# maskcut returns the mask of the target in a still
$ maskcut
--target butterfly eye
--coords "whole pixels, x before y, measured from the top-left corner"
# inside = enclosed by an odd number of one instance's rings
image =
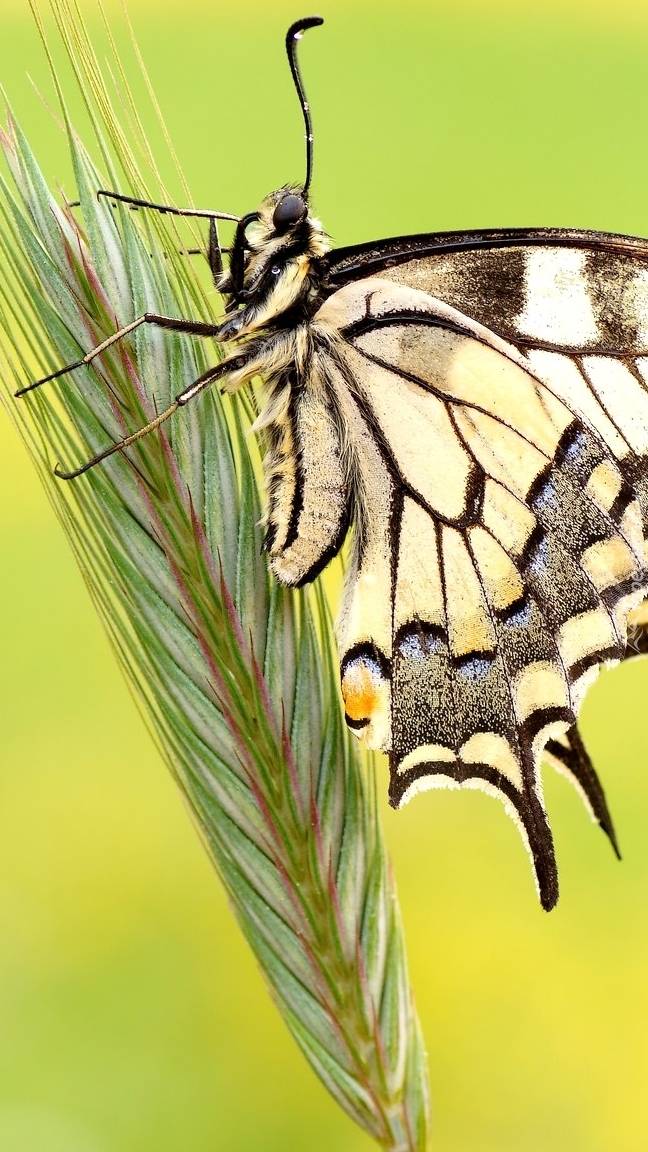
[[[273,224],[276,231],[280,232],[284,231],[289,227],[301,221],[306,214],[307,210],[307,205],[301,197],[293,194],[290,194],[283,197],[276,206],[273,216]]]

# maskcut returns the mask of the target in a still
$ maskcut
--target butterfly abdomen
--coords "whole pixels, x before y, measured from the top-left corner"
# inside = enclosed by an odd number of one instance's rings
[[[297,586],[313,580],[338,551],[348,530],[351,506],[351,494],[344,442],[324,377],[312,360],[302,371],[302,384],[292,375],[284,388],[284,404],[278,406],[268,433],[268,450],[264,464],[268,494],[267,529],[265,545],[274,575],[285,584]]]

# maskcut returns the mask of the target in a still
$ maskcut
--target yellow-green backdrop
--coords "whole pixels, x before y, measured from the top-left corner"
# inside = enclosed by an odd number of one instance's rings
[[[371,1144],[331,1103],[284,1031],[226,905],[177,793],[143,730],[56,524],[9,422],[0,416],[0,1148],[4,1152],[368,1152]],[[417,1002],[428,1043],[438,1152],[644,1152],[648,1144],[648,792],[646,715],[648,664],[640,661],[602,677],[585,704],[583,731],[608,792],[624,856],[620,865],[565,781],[546,770],[546,797],[557,841],[563,895],[555,913],[540,912],[524,848],[501,807],[482,794],[429,793],[385,820],[400,890]],[[572,225],[648,235],[648,20],[639,1],[604,5],[327,2],[320,5],[327,26],[309,38],[302,57],[317,131],[314,200],[337,242],[434,229],[505,225]],[[265,193],[302,173],[302,127],[283,55],[282,35],[303,4],[131,0],[135,27],[197,204],[243,213]],[[50,176],[68,180],[65,146],[25,73],[49,94],[46,70],[25,0],[4,0],[0,22],[0,77]]]

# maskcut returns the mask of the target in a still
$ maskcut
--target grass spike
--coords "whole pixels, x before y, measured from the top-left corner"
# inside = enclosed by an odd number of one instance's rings
[[[82,203],[81,213],[65,210],[52,195],[24,136],[12,120],[0,140],[15,184],[0,182],[0,287],[2,400],[37,468],[143,716],[191,808],[196,825],[281,1014],[306,1057],[336,1100],[388,1152],[426,1152],[429,1131],[425,1058],[408,980],[398,909],[378,818],[374,784],[367,780],[341,716],[330,616],[322,585],[296,595],[272,585],[260,549],[259,453],[248,431],[259,407],[254,396],[224,398],[214,389],[143,441],[68,486],[52,477],[55,460],[85,459],[117,434],[128,434],[154,416],[165,395],[149,391],[160,379],[175,392],[202,372],[219,350],[143,329],[91,368],[15,401],[15,388],[50,372],[107,336],[144,300],[209,319],[212,307],[189,263],[177,255],[178,235],[174,221],[108,208],[93,193],[122,174],[131,192],[149,195],[134,150],[161,186],[155,158],[146,151],[143,116],[129,116],[131,139],[122,126],[76,0],[50,0],[55,25],[84,105],[103,169],[99,173],[69,120],[65,80],[57,75],[42,16],[30,0],[53,74]],[[131,101],[125,69],[115,58],[109,65]]]

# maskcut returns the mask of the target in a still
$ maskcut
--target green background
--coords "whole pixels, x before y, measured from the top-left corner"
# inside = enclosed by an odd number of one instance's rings
[[[0,413],[0,1148],[4,1152],[303,1152],[367,1152],[372,1145],[331,1102],[285,1033],[209,867],[176,789],[156,756],[114,662],[63,538],[7,418]],[[620,865],[565,781],[546,769],[546,798],[557,842],[563,896],[550,916],[538,909],[526,852],[501,806],[482,794],[427,793],[400,813],[384,811],[407,930],[412,981],[428,1044],[438,1152],[644,1152],[648,1142],[648,925],[647,665],[639,661],[600,678],[584,705],[583,731],[608,794],[625,858]],[[598,10],[413,4],[365,6],[339,0],[320,5],[327,26],[304,41],[302,57],[316,128],[314,204],[337,243],[423,230],[502,225],[569,225],[648,234],[648,25],[630,5]],[[294,4],[246,5],[171,1],[132,5],[134,24],[196,204],[237,212],[250,211],[267,191],[302,175],[302,127],[281,47],[285,28],[302,10]],[[70,189],[63,140],[25,74],[50,98],[46,68],[25,0],[5,1],[0,22],[0,77],[48,172]],[[120,43],[127,44],[117,6],[112,15]]]

